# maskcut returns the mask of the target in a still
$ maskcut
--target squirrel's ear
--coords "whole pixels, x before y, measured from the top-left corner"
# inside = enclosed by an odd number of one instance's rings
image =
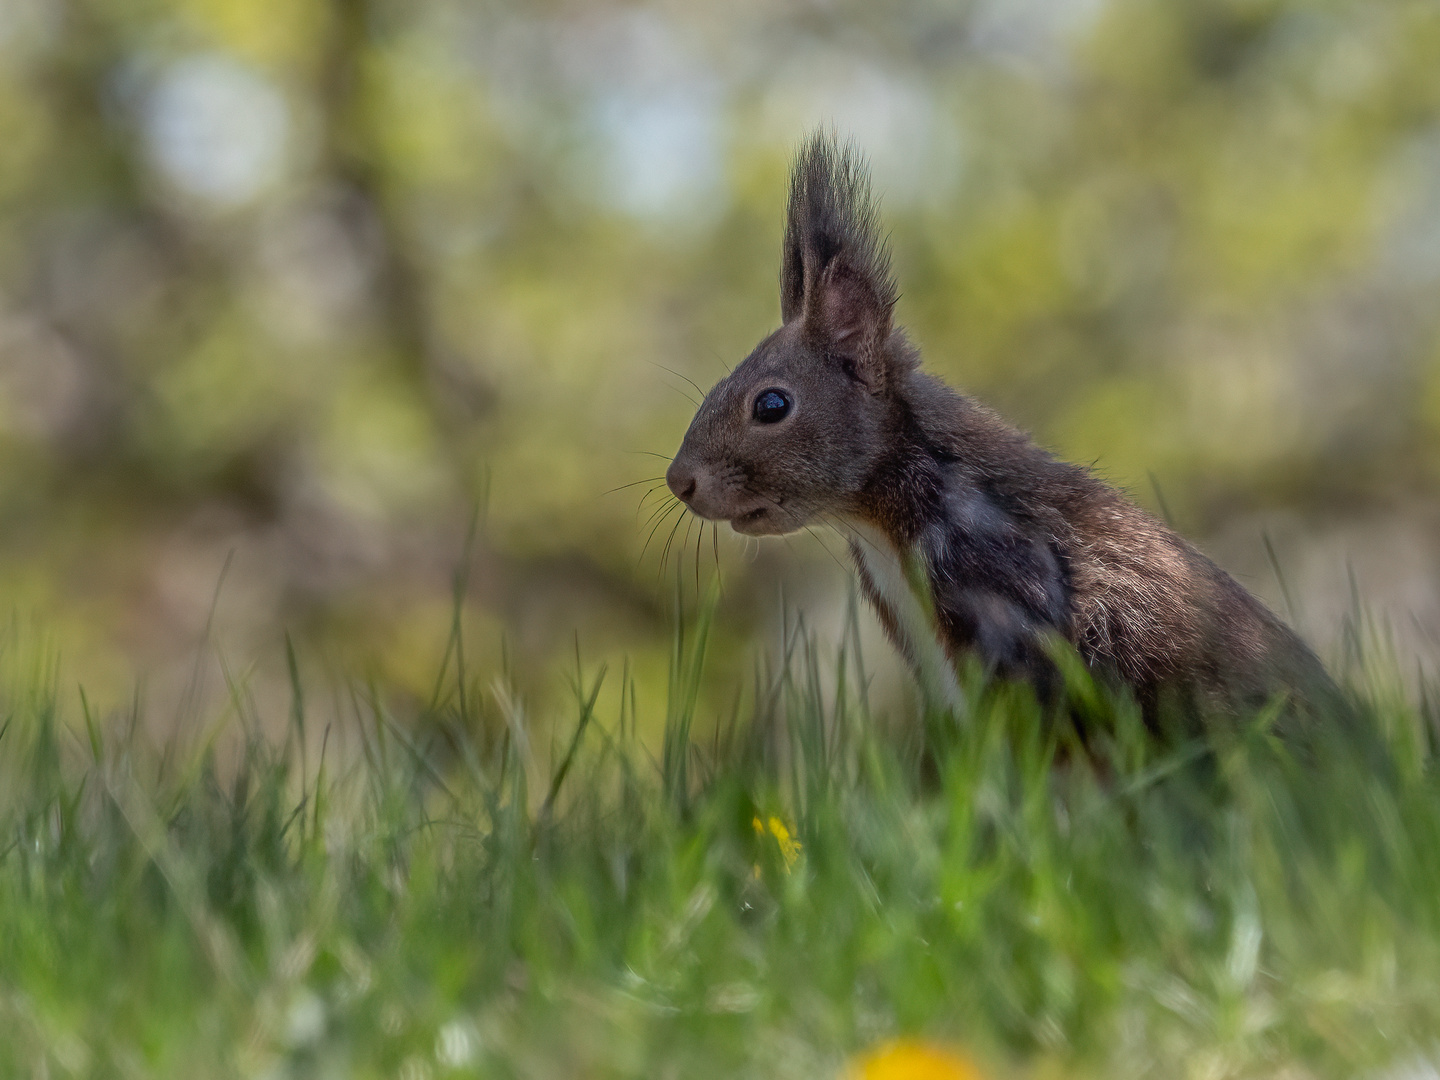
[[[880,233],[877,208],[871,196],[868,172],[853,144],[840,145],[834,135],[822,130],[811,135],[799,150],[792,170],[781,271],[781,308],[784,323],[800,320],[806,335],[839,358],[873,393],[884,390],[888,381],[885,345],[890,335],[891,311],[897,295],[890,269],[888,249]]]
[[[835,258],[817,274],[815,287],[807,291],[803,316],[806,333],[833,354],[845,360],[855,376],[874,394],[885,390],[889,375],[885,347],[891,328],[891,305],[882,299],[864,273],[849,265],[846,259]]]

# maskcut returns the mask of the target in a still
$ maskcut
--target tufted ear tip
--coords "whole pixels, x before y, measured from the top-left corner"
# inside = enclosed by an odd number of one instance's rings
[[[851,143],[841,144],[833,133],[820,129],[801,146],[792,171],[781,271],[781,310],[784,323],[800,320],[806,336],[836,355],[847,370],[877,393],[887,382],[887,343],[891,330],[891,312],[896,295],[887,246],[879,226],[878,211],[863,158]]]

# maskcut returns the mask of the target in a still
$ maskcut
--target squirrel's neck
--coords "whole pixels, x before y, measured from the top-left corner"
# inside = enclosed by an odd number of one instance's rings
[[[1059,521],[1076,498],[1109,491],[1082,468],[1059,461],[991,410],[923,372],[913,371],[896,392],[882,439],[885,448],[867,478],[852,513],[881,530],[901,550],[946,516],[946,500],[956,486],[972,487],[986,498],[997,500],[1006,513],[1020,510],[1025,518]]]
[[[922,414],[908,395],[902,393],[894,398],[891,418],[884,435],[885,451],[876,462],[860,491],[855,516],[882,533],[898,551],[905,551],[944,513],[946,466],[954,462],[955,456],[928,432],[922,422]]]

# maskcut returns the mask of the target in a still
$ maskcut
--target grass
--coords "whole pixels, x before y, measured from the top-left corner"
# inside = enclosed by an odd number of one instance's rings
[[[359,752],[315,755],[297,669],[289,739],[266,739],[239,691],[230,736],[150,745],[127,719],[60,715],[54,671],[33,669],[7,686],[0,749],[0,1077],[834,1077],[864,1048],[901,1034],[959,1046],[992,1077],[1379,1077],[1423,1059],[1440,1031],[1440,799],[1426,714],[1391,692],[1362,698],[1388,749],[1383,764],[1361,766],[1342,738],[1319,738],[1299,756],[1274,741],[1263,716],[1175,747],[1155,744],[1127,706],[1077,678],[1071,692],[1097,735],[1086,757],[1018,691],[970,679],[964,719],[874,716],[852,636],[830,656],[794,626],[781,660],[760,668],[743,706],[712,730],[696,712],[709,621],[704,614],[674,640],[667,730],[653,757],[633,733],[633,708],[597,716],[602,670],[576,670],[574,724],[547,755],[530,746],[520,707],[502,685],[485,687],[450,654],[433,701],[414,715],[392,715],[377,689],[353,693]]]

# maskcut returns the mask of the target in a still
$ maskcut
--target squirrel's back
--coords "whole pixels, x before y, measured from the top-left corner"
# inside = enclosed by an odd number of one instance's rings
[[[1054,550],[1066,592],[1065,613],[1055,626],[1094,670],[1113,672],[1147,702],[1155,702],[1168,687],[1198,692],[1220,704],[1261,704],[1276,692],[1304,693],[1318,685],[1331,686],[1322,666],[1300,639],[1247,590],[1176,532],[1082,467],[1057,460],[992,411],[952,390],[939,380],[917,371],[907,379],[904,394],[925,441],[970,466],[950,473],[952,485],[980,485],[1017,527]],[[970,647],[967,642],[951,641],[956,650]],[[955,590],[937,589],[941,601]]]

